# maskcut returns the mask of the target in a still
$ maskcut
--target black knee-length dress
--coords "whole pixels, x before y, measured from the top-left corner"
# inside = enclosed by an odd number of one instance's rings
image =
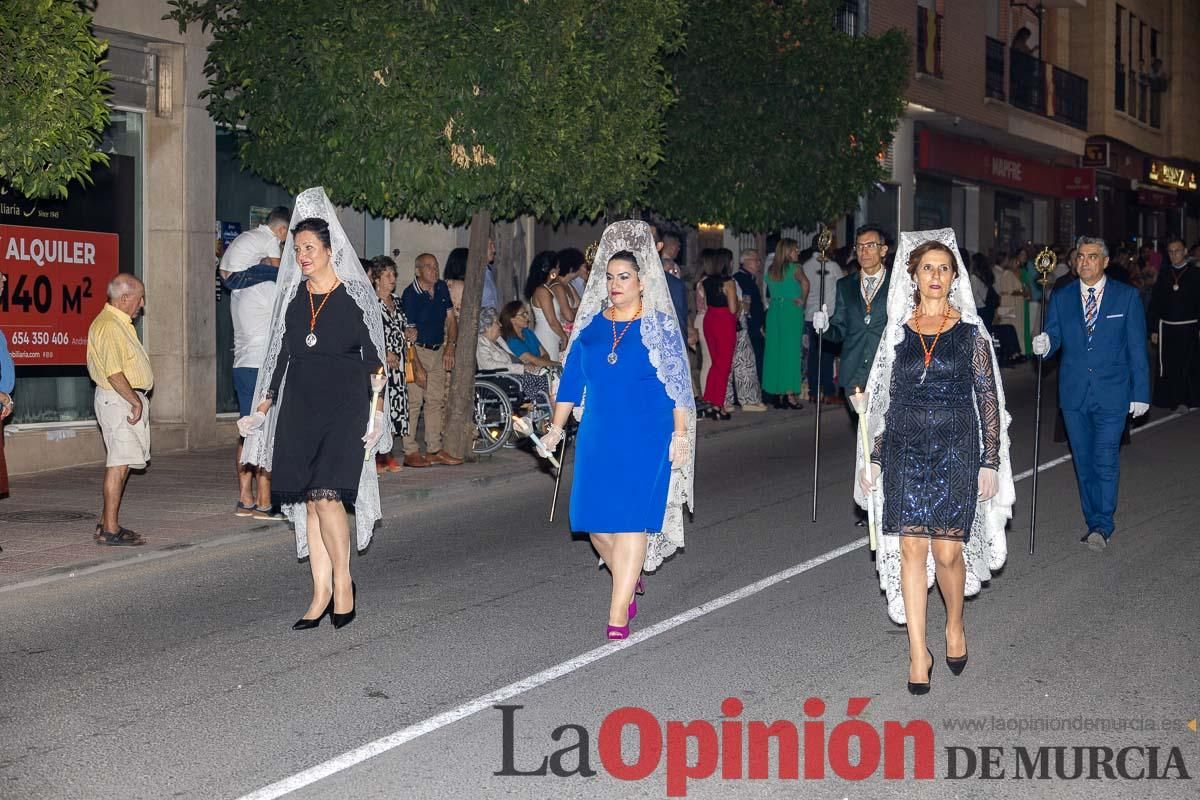
[[[884,487],[883,533],[968,541],[976,512],[979,468],[999,468],[1000,424],[998,394],[992,367],[990,338],[975,325],[959,322],[941,334],[927,371],[919,335],[906,325],[903,341],[896,347],[885,432],[876,439],[872,461],[881,465]],[[926,337],[926,347],[933,337]]]
[[[285,333],[270,387],[278,395],[281,384],[285,387],[279,402],[272,468],[272,501],[277,504],[297,503],[312,499],[341,499],[344,503],[354,504],[363,467],[364,446],[361,440],[368,426],[368,407],[371,397],[370,376],[382,366],[359,307],[341,284],[334,289],[318,316],[313,332],[318,339],[312,348],[306,344],[311,318],[308,289],[302,284],[285,312]],[[319,308],[326,295],[312,295],[313,308]]]

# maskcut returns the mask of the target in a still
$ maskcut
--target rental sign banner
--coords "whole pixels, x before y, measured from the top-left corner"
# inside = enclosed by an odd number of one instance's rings
[[[9,351],[17,365],[86,365],[86,344],[88,328],[105,303],[107,284],[119,270],[119,235],[111,233],[0,224],[0,270],[8,278],[0,295],[0,331],[5,337]]]

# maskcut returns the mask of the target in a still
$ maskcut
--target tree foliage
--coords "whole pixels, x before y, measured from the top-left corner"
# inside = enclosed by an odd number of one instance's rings
[[[107,44],[91,34],[91,15],[79,4],[62,0],[4,0],[0,5],[0,104],[0,179],[27,197],[66,197],[68,184],[75,180],[88,181],[92,165],[107,163],[107,156],[95,148],[110,115],[104,96],[108,77],[100,61]]]
[[[299,7],[291,0],[172,0],[172,15],[183,26],[197,22],[214,32],[206,65],[209,111],[218,122],[244,129],[241,160],[257,173],[292,190],[321,183],[336,202],[390,217],[407,216],[455,225],[485,207],[498,219],[531,213],[543,218],[592,217],[608,207],[627,207],[639,198],[662,151],[662,113],[672,97],[661,57],[680,42],[681,0],[357,0],[312,0]]]
[[[721,222],[743,231],[764,231],[794,225],[809,229],[850,209],[881,175],[878,157],[889,145],[902,105],[902,95],[907,81],[909,42],[899,30],[877,37],[851,37],[833,28],[837,0],[693,0],[688,16],[686,49],[667,60],[679,99],[667,115],[667,141],[663,159],[649,193],[649,205],[667,217],[690,223]]]

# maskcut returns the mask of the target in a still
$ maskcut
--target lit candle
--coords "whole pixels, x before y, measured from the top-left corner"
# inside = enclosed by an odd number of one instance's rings
[[[871,460],[871,451],[868,428],[868,407],[866,394],[862,392],[861,388],[856,386],[850,398],[852,404],[858,416],[858,423],[864,468],[870,470]],[[873,552],[876,548],[876,532],[875,511],[873,498],[874,492],[874,485],[866,497],[867,503],[870,548]]]

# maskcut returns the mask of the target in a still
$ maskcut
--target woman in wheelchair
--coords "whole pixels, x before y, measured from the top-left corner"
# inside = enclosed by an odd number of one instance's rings
[[[542,368],[561,369],[560,362],[553,360],[542,345],[531,326],[532,316],[527,306],[522,301],[513,301],[506,304],[500,312],[498,320],[500,332],[508,352],[526,365]]]
[[[495,308],[485,307],[480,310],[476,357],[477,369],[484,372],[501,372],[515,379],[521,386],[522,394],[527,398],[535,398],[541,393],[551,398],[547,368],[558,367],[557,363],[545,358],[536,358],[526,351],[524,360],[515,356],[501,339],[503,314],[497,315]],[[513,306],[523,309],[521,302],[513,302],[505,306],[506,313]]]

